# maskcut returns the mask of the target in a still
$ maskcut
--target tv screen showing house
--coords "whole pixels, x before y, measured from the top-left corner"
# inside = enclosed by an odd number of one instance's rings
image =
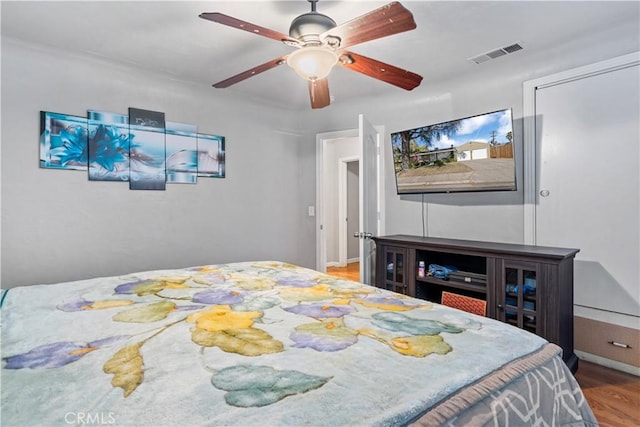
[[[502,191],[516,191],[516,179],[511,108],[502,110],[402,131],[391,133],[391,142],[397,192],[399,194],[411,194],[445,192]]]

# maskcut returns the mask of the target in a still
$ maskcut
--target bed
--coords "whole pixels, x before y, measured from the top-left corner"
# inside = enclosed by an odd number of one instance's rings
[[[576,381],[562,361],[559,348],[530,333],[487,318],[277,261],[245,262],[156,271],[46,285],[19,287],[3,291],[1,308],[2,348],[1,422],[3,426],[64,425],[175,426],[268,426],[525,425],[598,425]]]

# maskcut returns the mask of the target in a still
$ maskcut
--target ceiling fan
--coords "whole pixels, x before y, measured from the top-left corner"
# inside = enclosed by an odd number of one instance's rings
[[[407,90],[412,90],[421,83],[423,77],[409,71],[345,50],[354,45],[414,29],[416,24],[411,13],[398,2],[393,2],[340,25],[329,17],[316,11],[317,0],[308,0],[311,4],[311,12],[302,14],[292,21],[288,35],[219,13],[202,13],[198,17],[279,41],[298,49],[290,54],[279,57],[212,85],[216,88],[225,88],[280,65],[287,64],[308,81],[311,105],[314,109],[326,107],[331,103],[327,75],[335,65],[358,72]]]

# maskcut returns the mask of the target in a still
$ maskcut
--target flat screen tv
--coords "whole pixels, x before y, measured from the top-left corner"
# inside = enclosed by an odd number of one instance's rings
[[[401,194],[440,193],[486,191],[516,191],[516,181],[511,108],[474,116],[391,133],[391,142],[397,192]]]

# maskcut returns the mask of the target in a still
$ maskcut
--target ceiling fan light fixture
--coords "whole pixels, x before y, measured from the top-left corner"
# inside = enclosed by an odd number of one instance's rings
[[[287,63],[298,75],[307,80],[312,81],[318,80],[327,77],[333,67],[338,61],[338,55],[330,48],[319,46],[307,46],[291,53],[287,58]]]
[[[212,86],[218,88],[225,88],[286,63],[299,75],[307,80],[312,109],[323,108],[331,104],[332,99],[329,92],[328,75],[335,65],[393,85],[406,90],[412,90],[420,84],[422,77],[409,71],[345,50],[355,45],[415,29],[416,25],[412,13],[396,0],[338,26],[333,19],[316,11],[316,5],[319,0],[307,0],[311,5],[311,12],[300,15],[293,20],[289,29],[289,35],[253,24],[218,12],[199,14],[201,18],[262,36],[283,43],[287,46],[297,48],[292,54],[286,54],[228,78]]]

